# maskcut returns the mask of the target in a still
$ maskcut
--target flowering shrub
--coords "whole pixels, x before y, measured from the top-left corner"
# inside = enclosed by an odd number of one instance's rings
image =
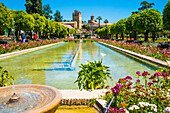
[[[108,40],[98,40],[96,41],[101,41],[112,45],[115,46],[125,49],[138,53],[144,55],[156,58],[157,59],[159,59],[165,61],[170,60],[170,47],[167,49],[161,49],[160,47],[156,47],[150,46],[148,47],[143,45],[132,43],[124,42],[118,41],[120,42]]]
[[[56,43],[60,41],[64,41],[66,39],[59,39],[55,40],[42,40],[44,41],[40,40],[42,41],[27,42],[23,44],[24,43],[16,43],[4,44],[0,44],[0,54],[3,54],[15,51],[26,49],[40,46],[49,44],[54,43]]]
[[[111,105],[111,108],[107,110],[109,111],[107,112],[114,113],[129,113],[127,112],[134,113],[143,113],[154,112],[152,113],[159,112],[159,113],[166,112],[170,112],[170,94],[169,96],[170,90],[170,75],[169,77],[170,72],[169,70],[161,69],[162,70],[158,70],[155,74],[151,75],[146,71],[145,71],[142,73],[139,71],[136,72],[137,78],[136,82],[134,83],[130,81],[133,79],[131,76],[128,76],[124,78],[120,78],[116,85],[106,92],[104,99],[109,103],[111,100],[114,95],[114,99]],[[108,88],[108,87],[109,86],[105,87]]]

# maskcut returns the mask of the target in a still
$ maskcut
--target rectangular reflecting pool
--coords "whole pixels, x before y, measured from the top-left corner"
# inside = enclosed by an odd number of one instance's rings
[[[135,77],[135,72],[138,71],[147,71],[153,74],[158,68],[155,67],[127,56],[117,52],[103,45],[99,44],[95,42],[89,42],[83,43],[79,48],[79,52],[78,50],[77,55],[75,58],[71,58],[74,56],[74,52],[78,46],[79,43],[70,42],[66,42],[61,44],[50,47],[44,49],[29,53],[13,57],[6,59],[0,60],[0,66],[4,67],[4,69],[8,70],[12,76],[13,75],[16,79],[15,84],[36,84],[49,85],[55,87],[59,89],[78,89],[77,84],[73,84],[76,79],[78,75],[77,73],[80,69],[79,67],[82,63],[85,64],[85,61],[90,60],[88,61],[100,60],[101,58],[101,53],[105,53],[106,55],[103,60],[103,64],[109,66],[111,71],[110,72],[112,77],[115,82],[120,78],[125,77],[128,75]],[[72,63],[72,59],[74,59],[74,61]],[[73,66],[72,64],[74,62]],[[112,85],[114,84],[109,84]]]

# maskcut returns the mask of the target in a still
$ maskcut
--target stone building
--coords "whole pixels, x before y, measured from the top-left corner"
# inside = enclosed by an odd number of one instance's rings
[[[97,25],[97,23],[98,25],[97,20],[94,20],[94,15],[91,15],[91,20],[88,20],[88,25]]]
[[[82,27],[82,16],[81,12],[80,12],[76,10],[75,11],[73,14],[73,21],[77,21],[77,26],[80,30]]]

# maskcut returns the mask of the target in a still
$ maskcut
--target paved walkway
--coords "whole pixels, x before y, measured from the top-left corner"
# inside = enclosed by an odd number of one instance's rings
[[[157,59],[156,59],[152,57],[147,56],[136,53],[131,51],[120,48],[112,45],[101,42],[99,42],[99,43],[111,48],[112,48],[119,51],[124,53],[127,54],[137,57],[141,59],[146,60],[160,66],[164,67],[168,67],[168,66],[167,62]]]
[[[64,43],[62,42],[57,42],[59,43],[50,44],[46,45],[33,48],[23,50],[15,52],[14,52],[3,54],[0,55],[0,60],[3,59],[8,58],[14,56],[20,55],[26,53],[34,51],[48,47],[59,44]]]

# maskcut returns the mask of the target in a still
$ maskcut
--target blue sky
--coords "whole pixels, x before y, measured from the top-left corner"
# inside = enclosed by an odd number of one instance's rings
[[[121,19],[128,18],[131,14],[131,12],[136,11],[140,7],[140,3],[145,0],[81,0],[42,0],[43,5],[48,4],[49,4],[53,12],[56,12],[56,10],[59,10],[64,19],[68,20],[72,20],[72,13],[76,10],[80,11],[82,13],[82,17],[83,21],[87,21],[89,20],[91,15],[94,15],[96,19],[99,15],[100,16],[103,18],[102,22],[106,19],[108,19],[109,23],[114,23],[120,20]],[[1,2],[10,9],[17,10],[22,10],[26,11],[26,9],[24,5],[25,4],[25,0],[0,0],[0,2]],[[162,14],[164,6],[167,4],[168,0],[147,0],[150,4],[151,2],[155,3],[155,7],[154,5],[153,8],[159,10]]]

